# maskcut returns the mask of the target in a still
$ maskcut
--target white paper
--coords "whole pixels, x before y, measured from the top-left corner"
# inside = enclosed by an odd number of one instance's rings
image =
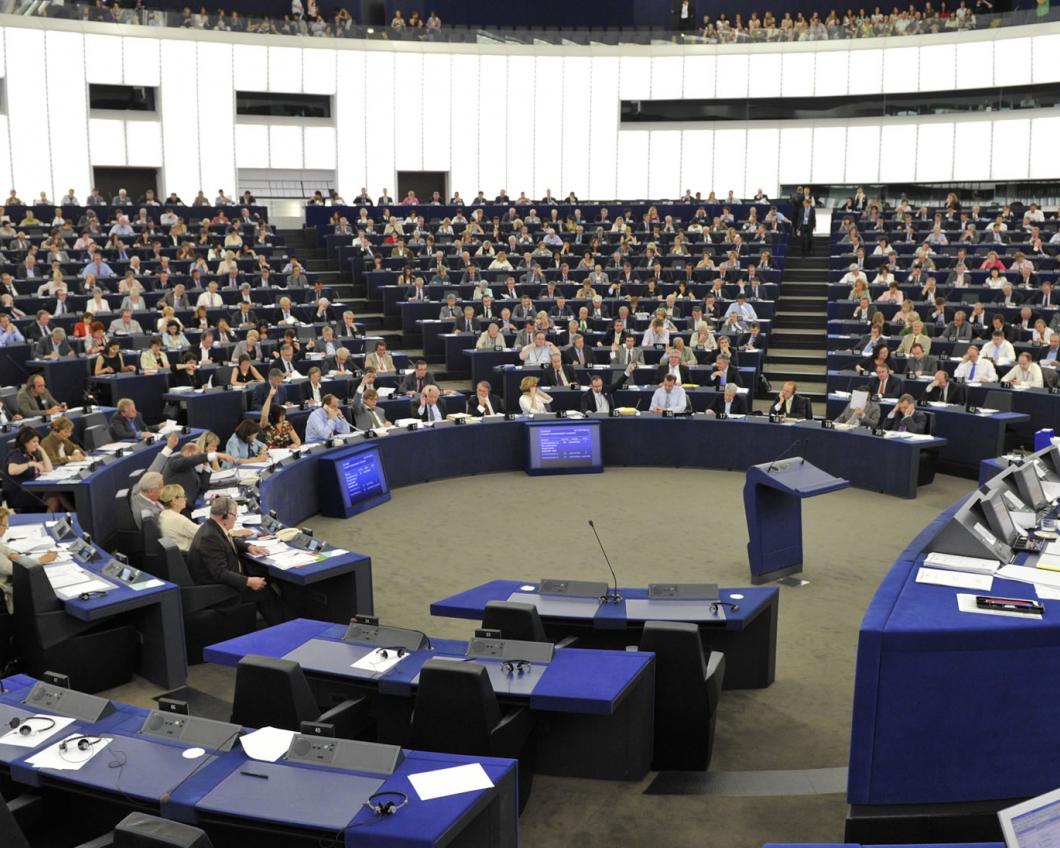
[[[210,482],[211,484],[223,482],[236,479],[236,469],[225,469],[223,470],[210,473]]]
[[[293,731],[267,726],[240,737],[239,741],[248,757],[255,760],[270,762],[275,762],[286,753],[295,734]]]
[[[863,390],[856,390],[851,393],[849,404],[852,409],[865,408],[869,396],[867,391]]]
[[[494,785],[479,762],[466,765],[409,775],[409,780],[420,799],[424,801],[451,796],[467,792],[492,788]]]
[[[350,666],[351,668],[380,674],[384,673],[407,657],[409,653],[403,653],[399,656],[398,651],[392,648],[377,648],[370,651]],[[386,657],[382,656],[383,652],[387,653]]]
[[[277,567],[284,569],[288,569],[303,566],[317,561],[317,555],[295,550],[291,550],[269,557],[267,560]]]
[[[991,609],[983,609],[978,607],[976,601],[976,596],[971,594],[958,593],[957,596],[958,607],[960,611],[968,613],[1009,617],[1040,621],[1042,616],[1038,614],[1014,612],[1005,610]]]
[[[114,453],[120,450],[125,450],[131,448],[133,445],[129,442],[112,442],[99,447],[95,450],[99,452],[108,453]]]
[[[173,432],[180,432],[182,428],[176,421],[167,418],[159,427],[157,433],[159,436],[164,438]]]
[[[1048,570],[1014,565],[1007,565],[998,570],[997,576],[1003,578],[1031,584],[1041,584],[1053,588],[1060,589],[1060,573]]]
[[[970,574],[970,573],[921,567],[918,572],[915,582],[926,584],[975,590],[979,592],[988,592],[992,590],[993,578],[988,575]]]
[[[1060,589],[1035,584],[1034,588],[1038,598],[1042,600],[1060,600]]]
[[[145,581],[129,584],[128,588],[134,591],[142,591],[148,589],[159,587],[164,585],[163,581],[158,579],[150,579]]]
[[[57,598],[64,601],[70,600],[86,592],[108,592],[115,588],[113,584],[97,579],[93,579],[88,581],[75,584],[54,591]]]
[[[24,525],[10,526],[4,537],[10,545],[13,540],[31,538],[40,538],[46,536],[45,528],[41,523]]]
[[[978,574],[994,574],[1004,564],[997,560],[933,552],[926,556],[924,564],[933,568],[939,568]]]
[[[25,748],[35,748],[39,746],[74,722],[74,718],[46,715],[36,715],[22,719],[22,723],[32,728],[33,732],[27,736],[19,733],[20,727],[16,727],[0,737],[0,745],[7,745]],[[55,722],[54,726],[45,730],[41,729],[47,727],[46,719]]]
[[[51,549],[56,545],[50,537],[44,536],[38,537],[29,537],[12,540],[8,543],[10,547],[20,554],[28,554],[32,552],[43,552]]]
[[[104,737],[88,736],[93,743],[89,749],[84,751],[77,749],[76,742],[71,743],[67,751],[59,751],[61,741],[48,747],[29,758],[26,762],[36,768],[45,768],[55,770],[79,770],[110,743],[111,739]],[[63,741],[76,739],[81,734],[70,734]]]

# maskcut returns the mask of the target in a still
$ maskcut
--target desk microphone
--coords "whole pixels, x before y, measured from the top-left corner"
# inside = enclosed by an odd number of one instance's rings
[[[617,582],[617,577],[606,552],[595,526],[594,522],[590,519],[587,523],[592,529],[614,582],[614,594],[609,596],[606,592],[601,600],[605,603],[610,603],[617,604],[622,602],[622,598],[618,591]]]
[[[804,443],[804,440],[800,438],[795,440],[793,443],[786,448],[770,462],[767,471],[773,471],[777,462],[794,448],[799,445]]]

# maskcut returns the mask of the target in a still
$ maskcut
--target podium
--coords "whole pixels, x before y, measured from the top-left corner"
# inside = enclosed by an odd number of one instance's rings
[[[801,499],[849,488],[849,481],[831,475],[798,456],[784,460],[752,466],[748,470],[743,494],[749,538],[748,553],[752,583],[756,585],[772,581],[802,571],[803,551],[801,515]]]

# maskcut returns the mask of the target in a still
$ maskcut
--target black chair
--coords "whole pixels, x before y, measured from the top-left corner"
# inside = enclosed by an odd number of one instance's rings
[[[212,848],[212,843],[205,831],[193,826],[139,812],[135,812],[128,815],[117,824],[112,832],[86,843],[82,843],[78,848],[109,848],[114,845],[131,846],[138,848]]]
[[[83,440],[85,448],[90,451],[95,450],[107,444],[111,441],[108,429],[105,425],[96,424],[91,426],[85,426],[83,433]]]
[[[533,604],[496,601],[491,601],[486,604],[481,628],[499,630],[505,639],[535,642],[548,642],[544,627],[537,609]]]
[[[90,427],[101,426],[106,430],[107,424],[107,419],[103,412],[96,411],[84,414],[82,418],[82,433]]]
[[[299,731],[303,722],[332,725],[335,736],[351,739],[364,732],[370,723],[367,697],[345,700],[322,714],[300,664],[291,660],[253,655],[242,657],[238,664],[231,721],[242,726],[257,727],[271,726],[295,731]]]
[[[172,540],[160,537],[158,544],[162,553],[156,564],[158,571],[156,576],[180,586],[186,638],[188,665],[203,663],[202,651],[205,646],[253,631],[256,624],[256,606],[252,603],[244,603],[233,589],[222,584],[197,584],[190,577],[183,554]]]
[[[127,624],[122,616],[100,622],[86,622],[68,615],[52,589],[42,566],[25,564],[17,561],[13,565],[13,576],[16,646],[24,661],[25,673],[39,678],[45,671],[55,671],[69,676],[71,688],[95,693],[130,681],[137,659],[139,641],[135,628]]]
[[[141,520],[142,552],[139,564],[141,569],[157,577],[162,567],[160,563],[163,557],[163,552],[159,543],[162,537],[159,525],[158,515],[145,509]]]
[[[715,732],[717,706],[720,700],[725,668],[724,655],[714,650],[706,657],[697,625],[685,622],[647,621],[644,627],[638,650],[656,653],[655,708],[653,770],[707,770],[711,759]]]
[[[0,844],[8,848],[30,848],[30,844],[21,826],[14,813],[4,798],[0,795]]]
[[[5,605],[0,602],[0,677],[4,676],[3,671],[16,656],[15,645],[15,623],[14,616],[8,613]]]
[[[996,409],[1003,412],[1012,412],[1012,392],[1008,391],[999,391],[995,390],[986,392],[983,405],[987,408]]]
[[[411,726],[411,748],[430,751],[476,756],[493,756],[519,759],[520,814],[524,809],[530,793],[533,775],[533,717],[528,708],[518,708],[503,715],[485,666],[475,662],[455,663],[431,659],[421,669]]]
[[[115,524],[117,529],[114,537],[109,541],[117,550],[131,558],[138,562],[143,550],[143,540],[141,528],[136,524],[132,510],[132,488],[123,488],[116,492],[113,503],[115,513]]]

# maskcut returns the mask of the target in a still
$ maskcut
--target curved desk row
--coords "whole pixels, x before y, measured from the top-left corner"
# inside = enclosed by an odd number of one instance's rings
[[[107,423],[116,411],[113,407],[101,407],[95,406],[90,413],[84,412],[83,408],[71,408],[64,414],[74,425],[73,441],[83,445],[84,428],[99,423]],[[30,426],[40,434],[42,438],[48,434],[50,421],[41,415],[35,417],[12,422],[0,428],[0,462],[4,462],[17,433],[22,426]]]

